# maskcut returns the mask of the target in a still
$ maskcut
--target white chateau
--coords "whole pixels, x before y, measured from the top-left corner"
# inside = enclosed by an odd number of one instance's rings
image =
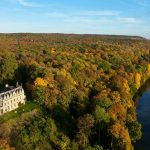
[[[4,90],[0,92],[0,115],[4,114],[5,113],[15,109],[19,107],[20,104],[25,104],[26,97],[24,91],[23,87],[19,85],[18,84],[17,82],[16,87],[12,86],[8,86],[6,83],[5,88]]]

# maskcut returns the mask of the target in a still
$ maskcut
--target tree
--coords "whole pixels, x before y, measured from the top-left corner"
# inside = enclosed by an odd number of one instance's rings
[[[142,135],[141,128],[141,123],[140,125],[137,121],[133,121],[128,123],[127,124],[128,128],[131,139],[134,144],[137,140],[141,139]]]
[[[35,79],[37,80],[34,81],[34,85],[32,91],[33,89],[33,95],[35,103],[36,101],[39,105],[43,105],[45,103],[46,93],[46,88],[48,83],[47,82],[47,81],[42,78],[39,77]]]
[[[128,132],[128,128],[127,130],[122,124],[116,122],[115,124],[111,126],[109,130],[110,136],[112,136],[112,142],[113,140],[112,147],[113,149],[126,150],[131,150],[132,145],[131,144],[131,140]]]
[[[99,107],[101,106],[96,105],[95,110],[93,113],[94,118],[96,122],[107,122],[105,123],[109,122],[109,117],[104,108]]]
[[[87,114],[84,115],[78,118],[78,122],[77,126],[78,128],[78,132],[76,136],[76,139],[80,146],[82,147],[86,147],[89,142],[89,137],[92,131],[92,127],[94,126],[94,120],[92,116],[93,115]]]
[[[136,89],[139,89],[141,85],[141,74],[137,73],[135,75],[135,81]]]
[[[34,84],[37,88],[37,86],[46,87],[48,83],[48,82],[42,78],[39,77],[38,76],[34,82]]]
[[[15,150],[15,148],[14,147],[10,147],[10,146],[6,140],[2,139],[0,139],[0,149],[3,150]]]
[[[104,71],[105,72],[109,72],[111,69],[111,64],[107,61],[103,60],[102,59],[98,65],[98,69],[102,68]]]
[[[112,101],[112,103],[115,103],[113,104],[120,102],[120,97],[121,99],[120,94],[118,91],[111,91],[113,92],[109,92],[111,93],[109,94]]]
[[[1,80],[0,78],[1,82],[7,80],[5,81],[12,80],[14,77],[16,69],[17,71],[18,65],[18,64],[14,55],[12,54],[6,53],[3,57],[1,61],[1,65],[0,66],[1,70],[0,74]]]
[[[107,126],[109,123],[110,122],[109,117],[105,109],[100,107],[101,106],[96,105],[95,109],[93,113],[93,116],[95,120],[95,127],[94,125],[95,134],[94,136],[96,140],[96,141],[97,142],[93,141],[98,144],[101,144],[107,141],[104,140],[108,137],[106,136],[107,130]]]
[[[150,74],[150,64],[147,65],[147,69],[146,73],[149,78]]]

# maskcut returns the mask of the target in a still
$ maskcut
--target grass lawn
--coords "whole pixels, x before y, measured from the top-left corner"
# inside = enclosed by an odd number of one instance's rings
[[[0,123],[2,123],[10,119],[18,117],[22,114],[26,112],[29,112],[36,108],[38,108],[40,107],[36,104],[32,102],[26,102],[26,104],[21,106],[18,108],[5,114],[1,116],[0,117]]]

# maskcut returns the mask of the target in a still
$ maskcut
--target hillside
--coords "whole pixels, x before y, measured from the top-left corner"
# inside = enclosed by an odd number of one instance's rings
[[[0,148],[11,147],[11,149],[24,150],[30,150],[34,149],[39,150],[53,149],[60,150],[107,150],[132,150],[135,142],[140,139],[142,135],[141,130],[141,126],[137,120],[135,102],[133,98],[139,89],[150,77],[150,41],[144,38],[135,36],[91,35],[59,34],[41,34],[22,33],[18,34],[0,34],[0,82],[1,88],[7,83],[13,86],[17,82],[22,83],[27,96],[27,104],[21,107],[17,110],[0,117]]]

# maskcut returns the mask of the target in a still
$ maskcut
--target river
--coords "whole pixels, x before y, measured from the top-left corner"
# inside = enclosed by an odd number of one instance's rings
[[[135,150],[150,150],[150,88],[148,88],[141,96],[138,102],[137,111],[138,120],[142,125],[142,139],[137,142],[135,146]]]

